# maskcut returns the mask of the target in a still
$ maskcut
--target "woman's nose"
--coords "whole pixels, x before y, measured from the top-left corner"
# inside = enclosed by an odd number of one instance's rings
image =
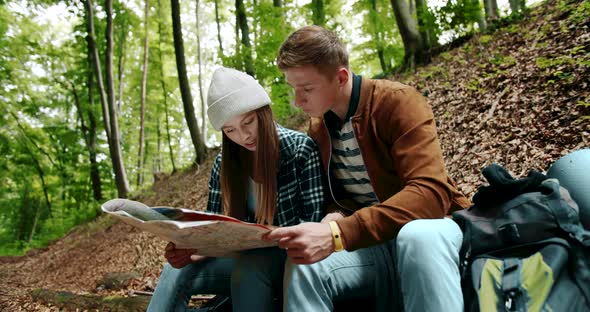
[[[251,136],[251,132],[247,130],[243,130],[245,131],[242,131],[242,139],[243,141],[247,141]]]

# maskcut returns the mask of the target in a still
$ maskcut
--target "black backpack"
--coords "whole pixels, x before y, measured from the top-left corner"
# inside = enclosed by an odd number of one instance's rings
[[[550,179],[538,172],[532,170],[526,178],[516,180],[501,166],[494,164],[485,168],[482,172],[489,184],[479,188],[473,199],[474,205],[467,209],[453,213],[453,217],[463,231],[464,238],[460,256],[461,262],[460,269],[466,311],[590,311],[590,232],[584,229],[579,220],[577,205],[556,179]]]

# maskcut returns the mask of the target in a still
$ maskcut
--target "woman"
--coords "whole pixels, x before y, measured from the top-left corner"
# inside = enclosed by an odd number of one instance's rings
[[[222,150],[214,162],[209,183],[209,195],[207,211],[225,214],[245,221],[278,226],[294,225],[306,221],[320,222],[324,215],[322,207],[324,197],[321,178],[321,166],[316,144],[304,134],[283,128],[274,122],[270,105],[271,101],[264,89],[250,76],[234,69],[220,68],[214,72],[208,94],[208,117],[214,129],[223,131]],[[264,311],[274,310],[276,304],[274,298],[280,298],[286,253],[278,248],[252,250],[241,254],[239,258],[208,258],[198,255],[198,250],[176,249],[173,243],[169,243],[164,253],[169,263],[165,265],[147,311],[184,311],[192,294],[231,294],[234,311]],[[248,283],[254,273],[258,280],[266,281],[265,285],[253,285]]]

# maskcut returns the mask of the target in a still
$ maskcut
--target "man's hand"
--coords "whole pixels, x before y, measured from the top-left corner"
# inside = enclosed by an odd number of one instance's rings
[[[342,213],[338,212],[334,212],[326,215],[321,221],[321,223],[325,223],[327,224],[331,221],[335,221],[344,218],[344,216]]]
[[[195,249],[176,249],[174,243],[169,242],[165,249],[165,253],[164,255],[172,267],[179,269],[191,263],[196,262],[202,261],[207,257],[201,256],[196,254],[197,250]]]
[[[295,264],[311,264],[322,260],[330,255],[335,249],[331,229],[328,223],[307,222],[295,226],[279,228],[272,231],[264,236],[263,238],[267,240],[278,240],[279,247],[287,250],[287,254]]]

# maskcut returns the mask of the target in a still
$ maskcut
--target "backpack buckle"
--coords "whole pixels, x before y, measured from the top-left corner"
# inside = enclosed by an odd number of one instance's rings
[[[505,310],[506,311],[516,311],[516,306],[515,301],[519,294],[519,291],[515,290],[511,290],[513,291],[505,292],[506,298],[504,302]]]

